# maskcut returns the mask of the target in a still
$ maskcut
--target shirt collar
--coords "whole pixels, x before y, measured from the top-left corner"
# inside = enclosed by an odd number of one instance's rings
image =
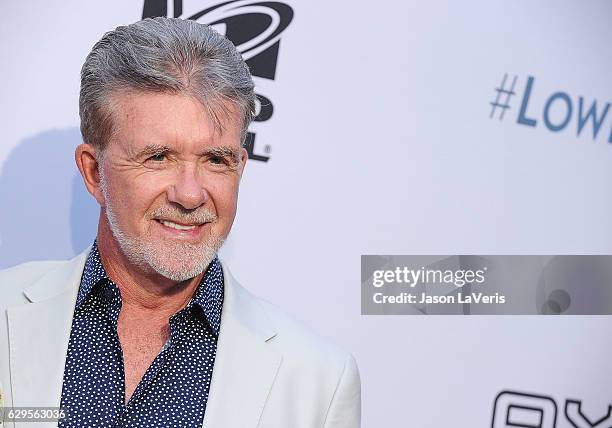
[[[76,308],[80,307],[89,296],[97,283],[104,279],[109,279],[101,262],[96,240],[92,247],[92,248],[86,260],[76,302]]]
[[[215,257],[209,265],[194,295],[193,300],[203,311],[214,333],[218,336],[220,331],[221,315],[223,303],[224,289],[224,279],[222,267],[218,257]]]
[[[200,307],[209,323],[214,333],[218,336],[220,331],[221,315],[223,302],[224,286],[224,278],[221,263],[216,255],[209,265],[191,301]],[[104,280],[111,281],[106,272],[102,263],[97,245],[95,239],[92,248],[86,260],[76,302],[76,308],[80,307],[93,291],[95,285]]]

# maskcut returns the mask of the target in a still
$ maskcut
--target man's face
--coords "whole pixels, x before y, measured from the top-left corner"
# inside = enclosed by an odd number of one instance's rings
[[[230,114],[219,113],[223,129],[219,132],[210,118],[206,108],[190,96],[158,93],[126,93],[114,97],[115,104],[114,119],[116,133],[106,147],[100,166],[102,205],[113,236],[127,259],[147,271],[152,270],[175,281],[183,281],[196,276],[205,270],[229,232],[235,217],[239,183],[247,156],[240,143],[240,122],[238,109],[228,105]]]

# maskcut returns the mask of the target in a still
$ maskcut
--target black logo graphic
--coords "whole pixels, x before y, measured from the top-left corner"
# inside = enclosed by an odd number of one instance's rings
[[[497,396],[494,403],[491,428],[517,427],[530,428],[557,428],[557,405],[553,398],[548,396],[531,394],[514,391],[502,391]],[[578,400],[569,399],[565,400],[564,415],[568,422],[575,428],[612,428],[612,406],[608,406],[608,413],[594,422],[582,413],[582,402]]]
[[[173,9],[171,16],[195,20],[213,26],[223,32],[228,39],[234,44],[245,60],[253,76],[271,80],[275,80],[281,34],[289,25],[293,18],[293,10],[289,5],[274,1],[240,0],[231,0],[209,7],[187,17],[183,16],[183,0],[145,0],[142,18],[162,16],[169,17],[169,8]],[[272,117],[274,109],[272,101],[267,97],[257,93],[258,111],[255,122],[267,122]],[[248,131],[245,145],[250,159],[267,162],[270,156],[255,153],[255,132]],[[266,146],[267,154],[270,146]]]

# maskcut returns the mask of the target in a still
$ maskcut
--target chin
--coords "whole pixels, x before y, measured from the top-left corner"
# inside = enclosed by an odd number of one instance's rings
[[[111,230],[125,257],[133,264],[147,271],[152,271],[168,279],[179,282],[185,281],[197,276],[206,270],[224,242],[222,238],[209,235],[203,242],[192,242],[181,240],[144,238],[128,236],[117,228],[113,228],[111,223]]]
[[[146,271],[151,271],[171,280],[179,282],[186,281],[199,275],[206,270],[223,244],[224,238],[216,233],[213,223],[207,223],[194,232],[195,236],[183,231],[168,231],[166,227],[161,225],[135,236],[124,232],[120,226],[109,203],[106,212],[110,231],[126,259],[132,264]]]
[[[223,244],[223,240],[219,238],[210,238],[207,241],[197,244],[179,241],[159,243],[145,242],[141,241],[141,245],[129,246],[132,250],[130,256],[138,261],[144,262],[152,269],[159,274],[174,281],[185,281],[199,275],[206,270]]]

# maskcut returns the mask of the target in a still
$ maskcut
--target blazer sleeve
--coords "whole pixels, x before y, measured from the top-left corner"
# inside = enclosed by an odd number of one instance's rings
[[[359,371],[355,359],[350,353],[345,362],[342,374],[339,380],[334,393],[325,419],[324,428],[359,428],[361,420],[361,385]]]

